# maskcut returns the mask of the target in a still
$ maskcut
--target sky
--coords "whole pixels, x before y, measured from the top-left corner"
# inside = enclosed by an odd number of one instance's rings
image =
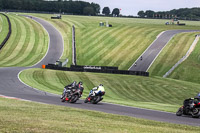
[[[104,7],[108,6],[110,9],[111,11],[111,13],[114,8],[118,8],[121,9],[121,14],[124,15],[130,15],[137,16],[138,11],[142,10],[144,11],[148,10],[159,11],[168,11],[174,9],[185,8],[200,7],[200,0],[83,0],[81,1],[93,2],[99,4],[101,7],[101,11]]]

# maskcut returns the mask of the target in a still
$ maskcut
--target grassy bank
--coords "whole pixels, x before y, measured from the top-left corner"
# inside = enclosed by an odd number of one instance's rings
[[[19,132],[26,133],[24,132],[45,133],[76,132],[87,133],[100,132],[109,133],[113,132],[117,133],[136,132],[161,133],[159,132],[166,133],[172,132],[181,133],[195,133],[199,132],[200,128],[196,127],[181,125],[165,123],[152,121],[148,120],[138,119],[130,117],[110,114],[92,111],[83,110],[79,109],[75,109],[66,107],[50,105],[41,104],[30,102],[19,101],[0,98],[0,111],[1,109],[0,116],[0,132]]]
[[[161,53],[155,61],[149,70],[150,75],[153,76],[161,76],[161,77],[167,72],[186,54],[193,42],[195,38],[195,35],[199,33],[196,32],[194,33],[182,33],[175,35],[175,37],[169,42]]]
[[[9,29],[9,27],[6,17],[4,15],[0,14],[0,45],[6,37],[8,33]]]
[[[177,68],[175,70],[169,77],[170,78],[181,80],[187,81],[191,82],[200,83],[200,74],[199,76],[200,70],[200,41],[199,41],[196,46],[194,50],[188,58],[187,60],[186,60]]]
[[[146,49],[156,38],[159,33],[166,30],[177,29],[198,29],[197,25],[190,21],[186,22],[187,25],[182,27],[175,25],[167,25],[169,26],[164,25],[167,20],[144,19],[128,18],[97,17],[83,16],[75,16],[63,15],[61,20],[50,20],[51,14],[46,15],[42,14],[31,14],[44,19],[50,22],[60,30],[65,40],[65,52],[63,55],[62,59],[66,58],[70,59],[69,64],[71,64],[71,29],[72,25],[75,25],[76,29],[77,58],[77,63],[80,65],[90,65],[113,66],[117,66],[121,69],[127,70],[132,64]],[[105,22],[108,21],[108,23],[114,26],[109,28],[103,27],[99,27],[99,22]]]
[[[89,94],[89,90],[101,83],[105,86],[106,92],[104,101],[114,103],[126,105],[152,109],[173,112],[177,111],[177,109],[182,103],[184,99],[195,96],[199,91],[198,89],[200,85],[182,81],[168,79],[164,79],[157,77],[153,78],[136,76],[122,75],[105,74],[91,73],[71,72],[55,71],[51,70],[35,69],[24,70],[20,75],[20,77],[24,82],[33,87],[45,91],[57,94],[61,94],[63,90],[64,86],[70,83],[75,80],[78,81],[83,81],[85,89],[83,95],[83,99]]]
[[[33,65],[43,58],[43,57],[46,53],[48,46],[48,36],[44,29],[37,23],[36,22],[24,17],[13,14],[9,14],[8,16],[10,19],[12,26],[12,33],[9,40],[0,52],[0,65],[1,67],[14,66],[28,66]]]

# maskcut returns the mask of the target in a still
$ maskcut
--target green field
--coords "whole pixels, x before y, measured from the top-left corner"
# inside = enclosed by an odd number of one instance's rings
[[[177,29],[200,29],[194,22],[187,21],[187,26],[182,27],[175,25],[167,25],[169,26],[164,25],[167,20],[142,19],[128,18],[97,17],[79,16],[71,16],[63,15],[61,20],[50,20],[51,15],[37,14],[32,14],[33,15],[45,19],[55,25],[61,32],[64,37],[65,41],[65,52],[62,58],[63,59],[67,58],[71,59],[71,29],[72,25],[75,25],[76,29],[77,58],[78,65],[90,65],[113,66],[117,66],[123,70],[127,70],[135,61],[146,49],[156,38],[159,33],[166,30]],[[99,27],[99,22],[105,22],[107,21],[114,26],[111,28]]]
[[[170,78],[192,82],[198,83],[199,85],[200,81],[200,74],[199,76],[200,70],[200,41],[199,41],[191,55],[188,58],[188,59],[183,62],[169,77]]]
[[[41,104],[31,102],[27,102],[0,98],[0,132],[13,133],[33,133],[31,132],[38,133],[59,133],[63,132],[64,133],[68,132],[77,133],[92,133],[96,132],[111,133],[123,133],[136,132],[161,133],[159,132],[166,133],[189,133],[187,132],[194,133],[198,133],[200,129],[199,127],[195,127],[183,125],[173,124],[158,122],[130,117],[110,114],[100,112],[77,109],[60,106]]]
[[[71,72],[56,71],[52,70],[34,69],[29,69],[20,73],[20,79],[27,84],[35,88],[52,93],[61,94],[65,85],[69,84],[74,80],[78,81],[82,81],[84,85],[84,90],[83,97],[84,99],[88,95],[90,90],[95,86],[99,85],[101,82],[105,87],[106,93],[104,101],[113,103],[139,107],[152,109],[173,112],[177,111],[177,109],[182,103],[184,99],[194,96],[198,93],[199,84],[196,84],[177,80],[165,79],[157,77],[151,78],[147,77],[133,76],[126,75],[104,74],[93,73]]]
[[[43,28],[37,23],[36,22],[24,17],[13,14],[9,14],[8,16],[10,19],[12,27],[12,33],[9,39],[6,44],[0,52],[0,67],[8,67],[13,66],[11,67],[18,66],[30,66],[35,64],[43,58],[43,57],[46,53],[48,46],[48,41],[49,39],[47,34]]]
[[[0,14],[0,45],[6,37],[8,33],[9,29],[8,23],[6,17],[4,15]]]
[[[181,66],[177,68],[176,73],[172,73],[171,78],[181,79],[182,80],[164,79],[160,77],[166,71],[184,55],[194,40],[195,33],[182,33],[175,36],[165,48],[161,54],[157,59],[150,70],[151,77],[146,77],[123,75],[119,75],[92,73],[68,72],[39,69],[29,69],[21,72],[20,77],[23,82],[35,88],[52,93],[61,94],[64,86],[75,80],[82,81],[85,88],[82,99],[88,95],[90,89],[100,84],[104,84],[106,90],[106,94],[103,101],[118,104],[164,111],[171,112],[175,112],[182,103],[184,99],[195,96],[199,91],[199,80],[198,75],[200,59],[199,54],[200,44],[198,44],[195,50],[189,58]],[[64,41],[64,52],[61,61],[68,58],[69,62],[68,67],[71,63],[71,28],[74,24],[76,28],[76,36],[78,65],[90,65],[117,66],[121,69],[127,70],[132,64],[155,39],[160,32],[173,29],[199,29],[200,24],[192,21],[186,21],[186,26],[182,27],[174,25],[164,25],[167,20],[144,19],[126,18],[118,18],[79,16],[71,16],[63,15],[62,20],[50,20],[51,15],[43,14],[32,14],[33,15],[45,19],[54,25],[62,34]],[[169,124],[137,119],[129,117],[102,113],[89,111],[58,106],[46,105],[8,100],[0,98],[0,124],[0,132],[66,132],[66,128],[68,132],[94,132],[93,129],[97,132],[191,132],[199,132],[199,128],[181,125]],[[11,20],[13,31],[11,37],[1,52],[0,50],[0,66],[29,66],[34,64],[44,56],[48,46],[48,36],[44,29],[37,23],[27,18],[9,14]],[[105,22],[107,21],[114,26],[111,28],[99,27],[99,22]],[[110,125],[101,127],[102,123]],[[195,82],[192,74],[195,75],[196,80]],[[190,79],[183,79],[187,76]],[[192,72],[188,70],[192,68]]]

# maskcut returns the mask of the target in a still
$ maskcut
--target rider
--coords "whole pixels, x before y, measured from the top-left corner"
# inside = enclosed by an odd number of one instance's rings
[[[78,89],[80,89],[80,93],[81,92],[79,96],[80,97],[82,97],[83,90],[84,90],[83,84],[80,80],[79,82],[76,86],[75,88]],[[72,93],[72,95],[73,95],[73,94]]]
[[[103,84],[98,85],[100,86],[95,87],[90,91],[89,96],[90,98],[90,96],[94,96],[99,93],[101,92],[105,92],[105,90],[103,86]]]
[[[73,81],[72,83],[64,87],[63,94],[61,95],[61,99],[64,97],[67,90],[71,90],[75,88],[76,88],[77,84],[76,86],[76,81]]]

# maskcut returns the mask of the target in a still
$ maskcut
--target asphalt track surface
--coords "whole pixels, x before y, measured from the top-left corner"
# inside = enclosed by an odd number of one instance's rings
[[[16,67],[0,68],[0,97],[5,96],[13,97],[28,100],[42,103],[58,105],[71,107],[84,109],[88,110],[92,110],[121,115],[129,116],[133,117],[159,121],[179,124],[183,124],[196,126],[200,126],[200,119],[194,119],[190,117],[177,117],[174,113],[170,113],[158,111],[143,109],[137,108],[118,105],[106,103],[100,103],[96,105],[83,103],[83,100],[76,101],[78,102],[74,104],[66,103],[62,103],[60,100],[60,96],[40,91],[36,89],[29,87],[25,85],[21,82],[19,81],[18,76],[19,72],[25,69],[34,68],[41,68],[41,64],[53,63],[57,60],[59,59],[62,54],[63,48],[63,41],[60,33],[50,24],[38,18],[31,18],[38,22],[46,29],[49,34],[50,39],[50,43],[49,50],[47,54],[43,59],[42,61],[35,65],[31,67]]]
[[[146,71],[144,72],[148,71],[148,70],[155,60],[159,54],[162,50],[167,44],[171,39],[173,36],[179,33],[186,32],[197,32],[197,30],[170,30],[163,32],[147,49],[133,64],[129,69],[131,71]]]

